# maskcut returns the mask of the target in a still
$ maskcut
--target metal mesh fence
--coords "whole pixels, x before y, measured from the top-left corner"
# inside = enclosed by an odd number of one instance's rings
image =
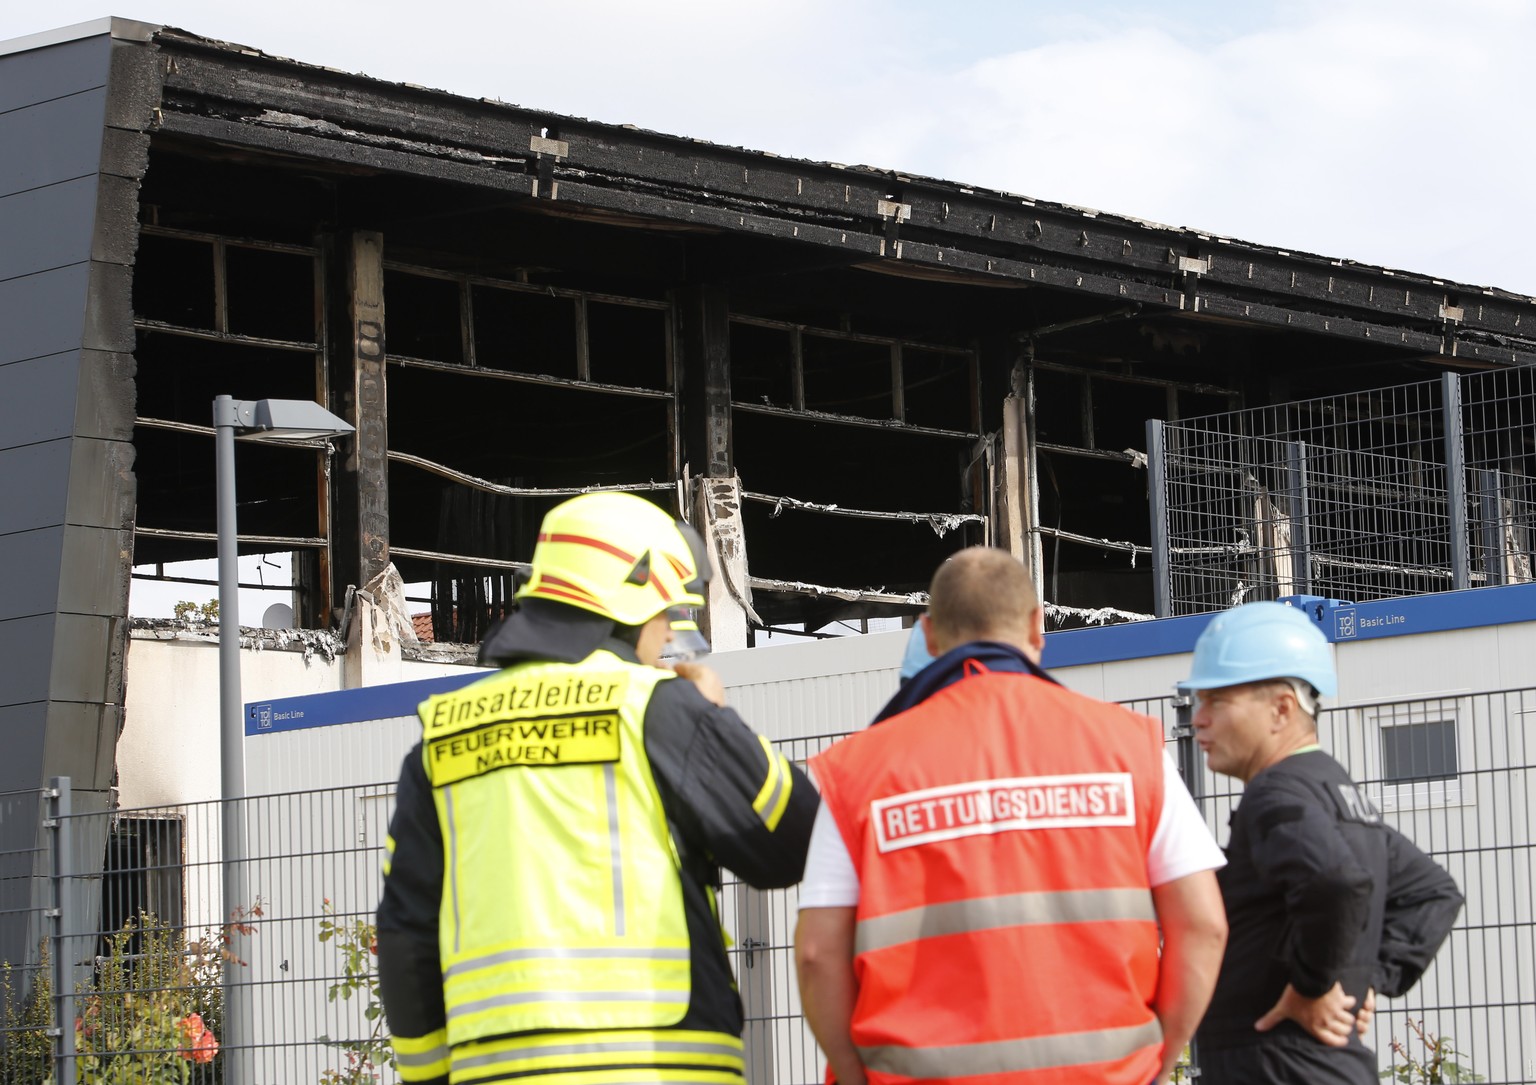
[[[1490,585],[1532,581],[1536,554],[1536,366],[1515,369],[1493,370],[1462,378],[1463,422],[1466,446],[1465,464],[1470,502],[1470,530],[1474,572]]]
[[[176,1083],[395,1082],[372,970],[373,913],[379,894],[379,866],[393,784],[266,796],[237,801],[59,816],[47,831],[45,853],[62,847],[75,861],[53,876],[33,877],[32,903],[24,914],[31,933],[48,908],[60,906],[62,927],[41,940],[6,988],[5,1057],[0,1063],[0,1083],[41,1082],[52,1059],[73,1061],[54,1081]],[[223,900],[222,825],[226,816],[242,822],[250,858],[241,880],[251,897],[231,903]],[[0,852],[0,869],[8,875],[38,862],[31,852]],[[72,997],[74,1028],[50,1038],[46,1029],[72,1016],[60,1003],[61,990]],[[66,1038],[73,1053],[52,1053]]]
[[[0,1085],[40,1082],[52,1063],[53,1041],[48,1031],[54,1015],[51,994],[48,912],[53,892],[48,878],[50,853],[46,847],[21,847],[0,851],[0,999]],[[32,840],[47,814],[47,796],[39,790],[0,793],[0,825],[10,840]]]
[[[0,1083],[41,1082],[69,1036],[77,1072],[55,1072],[54,1080],[177,1082],[395,1082],[373,984],[372,915],[379,891],[379,865],[392,799],[392,783],[172,807],[51,817],[46,793],[0,794],[0,824],[51,823],[40,847],[0,851],[0,931],[19,952],[6,971]],[[1461,1062],[1493,1083],[1536,1079],[1536,771],[1529,728],[1536,722],[1536,688],[1346,706],[1322,714],[1320,739],[1395,824],[1454,875],[1468,903],[1435,963],[1408,997],[1379,1004],[1373,1040],[1383,1069],[1427,1058],[1417,1031],[1451,1042]],[[759,892],[728,881],[719,899],[744,1007],[750,1079],[762,1085],[812,1085],[823,1080],[825,1065],[801,1014],[792,950],[798,890]],[[1200,765],[1178,704],[1167,697],[1123,702],[1162,721],[1171,749],[1215,834],[1222,840],[1241,789]],[[244,881],[252,895],[230,915],[222,898],[221,817],[243,817],[250,856]],[[842,736],[826,735],[778,742],[785,755],[800,763]],[[229,1042],[232,1013],[245,1015],[240,1047]],[[74,1018],[78,1027],[50,1036],[54,1022]]]
[[[1154,495],[1154,531],[1166,531],[1166,569],[1156,572],[1168,600],[1159,613],[1185,614],[1224,609],[1240,602],[1304,593],[1360,601],[1531,579],[1536,535],[1536,368],[1496,371],[1162,424],[1163,493]]]

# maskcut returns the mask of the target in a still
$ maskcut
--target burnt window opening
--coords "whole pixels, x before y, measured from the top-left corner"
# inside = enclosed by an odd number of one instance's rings
[[[988,539],[985,525],[974,521],[951,525],[941,535],[928,520],[907,521],[859,518],[853,511],[959,514],[986,513],[987,482],[972,439],[908,430],[846,425],[820,418],[733,411],[738,472],[745,493],[837,506],[844,514],[748,498],[741,511],[752,577],[895,594],[925,591],[935,568],[956,549]],[[911,613],[911,606],[779,593],[754,583],[754,607],[768,625],[824,622],[840,618]]]
[[[1060,606],[1091,610],[1107,606],[1139,613],[1150,613],[1153,607],[1150,548],[1150,519],[1147,509],[1146,470],[1119,459],[1099,459],[1040,449],[1038,459],[1041,570],[1037,574],[1047,602]]]
[[[141,234],[135,261],[133,300],[135,315],[139,319],[157,321],[180,327],[217,330],[217,298],[214,250],[209,240],[163,235],[146,231]]]
[[[585,304],[584,322],[587,331],[590,379],[597,382],[645,388],[664,389],[672,387],[669,335],[670,307],[637,305],[604,300],[588,299]]]
[[[1146,424],[1149,419],[1164,418],[1168,412],[1167,388],[1161,386],[1096,378],[1090,381],[1092,397],[1087,417],[1091,425],[1091,448],[1120,452],[1128,450],[1146,452]]]
[[[980,425],[979,364],[972,350],[800,325],[735,312],[730,323],[733,464],[743,486],[743,521],[755,610],[769,628],[799,624],[810,630],[834,621],[909,616],[920,608],[902,596],[926,590],[934,568],[959,547],[989,540],[990,485]]]
[[[903,345],[901,356],[904,420],[913,425],[944,429],[979,430],[981,425],[977,400],[978,373],[974,356],[967,352],[945,352]]]
[[[180,817],[118,817],[113,820],[106,843],[103,867],[100,924],[104,950],[110,937],[131,922],[137,926],[141,916],[152,916],[163,928],[180,929],[184,922],[184,827]],[[140,935],[136,933],[130,943],[129,952],[139,952]]]
[[[1035,433],[1039,558],[1037,575],[1048,603],[1090,612],[1107,606],[1144,615],[1154,610],[1151,558],[1152,534],[1146,465],[1147,420],[1186,416],[1213,403],[1224,406],[1236,401],[1236,393],[1220,388],[1046,361],[1031,365],[1031,418]]]
[[[580,378],[578,335],[578,308],[576,298],[540,291],[478,285],[473,290],[473,338],[476,362],[479,367],[573,380]]]
[[[892,419],[896,417],[893,393],[893,347],[889,341],[873,341],[829,336],[807,330],[800,336],[804,372],[805,406],[807,410],[877,419]]]
[[[1093,447],[1086,423],[1087,407],[1087,375],[1037,368],[1032,375],[1034,390],[1033,416],[1035,421],[1037,441],[1084,448]]]
[[[578,489],[599,485],[670,484],[677,475],[677,404],[671,391],[670,307],[656,303],[481,281],[435,279],[397,269],[386,282],[389,362],[386,397],[393,460],[388,468],[391,554],[417,600],[429,602],[433,640],[473,643],[510,610],[521,566],[531,559],[538,523],[548,510]],[[450,316],[461,341],[471,343],[473,366],[446,372],[419,362],[459,364],[454,355],[432,344],[447,342]],[[422,282],[469,288],[470,304],[460,310],[444,289],[417,290]],[[520,490],[567,490],[563,493],[503,493],[469,480]],[[644,388],[645,394],[618,393],[598,385]],[[408,330],[403,348],[395,329],[402,314]],[[435,358],[416,355],[419,350],[436,350]]]
[[[456,280],[408,273],[386,266],[384,277],[386,325],[386,348],[392,357],[414,358],[452,364],[465,364],[461,286]]]
[[[317,261],[312,254],[235,245],[225,245],[225,278],[228,332],[237,335],[296,342],[318,342],[316,294]]]
[[[762,325],[733,318],[730,324],[731,396],[737,401],[789,409],[800,405],[794,389],[798,351],[798,331],[787,327]]]
[[[216,469],[211,410],[214,398],[323,400],[325,362],[320,284],[324,261],[316,247],[218,235],[145,225],[134,269],[136,408],[134,438],[137,499],[133,561],[135,582],[157,580],[214,583],[176,564],[216,557]],[[319,584],[320,554],[328,545],[324,508],[330,499],[325,453],[320,446],[287,447],[241,442],[235,459],[237,506],[242,554],[291,553],[284,582],[267,586],[294,593],[296,625],[329,624],[328,594]]]

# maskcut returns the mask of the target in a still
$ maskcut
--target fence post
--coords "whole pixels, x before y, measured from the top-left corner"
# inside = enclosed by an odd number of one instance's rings
[[[70,897],[67,881],[73,874],[73,857],[70,837],[72,810],[71,777],[53,777],[48,790],[48,813],[45,824],[50,836],[52,905],[48,912],[51,927],[53,1002],[52,1032],[56,1082],[74,1082],[76,1048],[73,970],[70,966],[65,934],[71,927],[67,913]]]
[[[1470,587],[1470,561],[1468,539],[1467,490],[1463,437],[1461,385],[1458,374],[1448,372],[1442,375],[1442,403],[1451,557],[1452,588],[1459,590]]]
[[[1201,765],[1198,746],[1195,741],[1192,723],[1193,709],[1193,698],[1189,693],[1177,692],[1170,699],[1175,712],[1175,723],[1171,732],[1176,748],[1176,765],[1180,776],[1198,808],[1204,814],[1204,801],[1201,791]]]
[[[1171,704],[1175,711],[1175,722],[1170,736],[1175,740],[1176,766],[1180,776],[1202,817],[1205,818],[1205,802],[1201,786],[1201,765],[1199,749],[1195,740],[1192,723],[1193,711],[1193,698],[1191,694],[1176,691],[1171,698]],[[1191,1037],[1189,1044],[1189,1067],[1186,1080],[1198,1080],[1201,1076],[1196,1041]]]
[[[241,969],[248,966],[233,952],[227,952],[222,971],[223,1013],[224,1035],[221,1039],[223,1081],[228,1085],[251,1085],[255,1081],[254,1008],[249,984],[242,977]],[[222,892],[224,911],[221,930],[232,938],[238,930],[237,924],[248,921],[247,911],[253,904],[248,895],[246,854],[247,836],[247,814],[242,777],[239,797],[225,796],[220,803],[223,847],[221,858]]]
[[[1165,423],[1158,419],[1149,419],[1146,424],[1147,444],[1148,490],[1150,514],[1150,537],[1154,598],[1154,615],[1159,618],[1171,616],[1171,597],[1172,575],[1170,565],[1169,520],[1168,516]]]
[[[1310,559],[1310,524],[1309,485],[1307,467],[1307,447],[1304,441],[1294,441],[1287,444],[1289,482],[1294,495],[1293,514],[1291,520],[1292,536],[1291,541],[1293,594],[1312,594]]]

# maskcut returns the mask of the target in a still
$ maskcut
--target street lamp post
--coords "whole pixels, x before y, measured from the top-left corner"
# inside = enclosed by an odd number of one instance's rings
[[[354,428],[313,401],[287,400],[240,401],[223,394],[212,401],[216,447],[217,557],[219,596],[219,667],[223,853],[222,860],[223,903],[226,924],[236,920],[236,910],[250,907],[246,884],[244,734],[240,668],[235,466],[235,436],[249,436],[272,441],[303,441],[344,435]],[[240,965],[227,953],[223,974],[224,1080],[229,1085],[248,1085],[253,1079],[252,1040],[253,1009],[235,971]]]

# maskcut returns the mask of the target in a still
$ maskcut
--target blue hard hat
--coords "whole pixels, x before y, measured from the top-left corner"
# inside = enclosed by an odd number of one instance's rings
[[[913,624],[905,650],[899,673],[900,680],[903,684],[932,662],[934,658],[929,649],[922,621]]]
[[[1275,602],[1252,602],[1224,612],[1211,621],[1196,642],[1190,677],[1176,684],[1180,691],[1212,689],[1280,678],[1297,678],[1307,682],[1322,695],[1331,696],[1337,692],[1337,678],[1331,647],[1321,629],[1299,609]]]

